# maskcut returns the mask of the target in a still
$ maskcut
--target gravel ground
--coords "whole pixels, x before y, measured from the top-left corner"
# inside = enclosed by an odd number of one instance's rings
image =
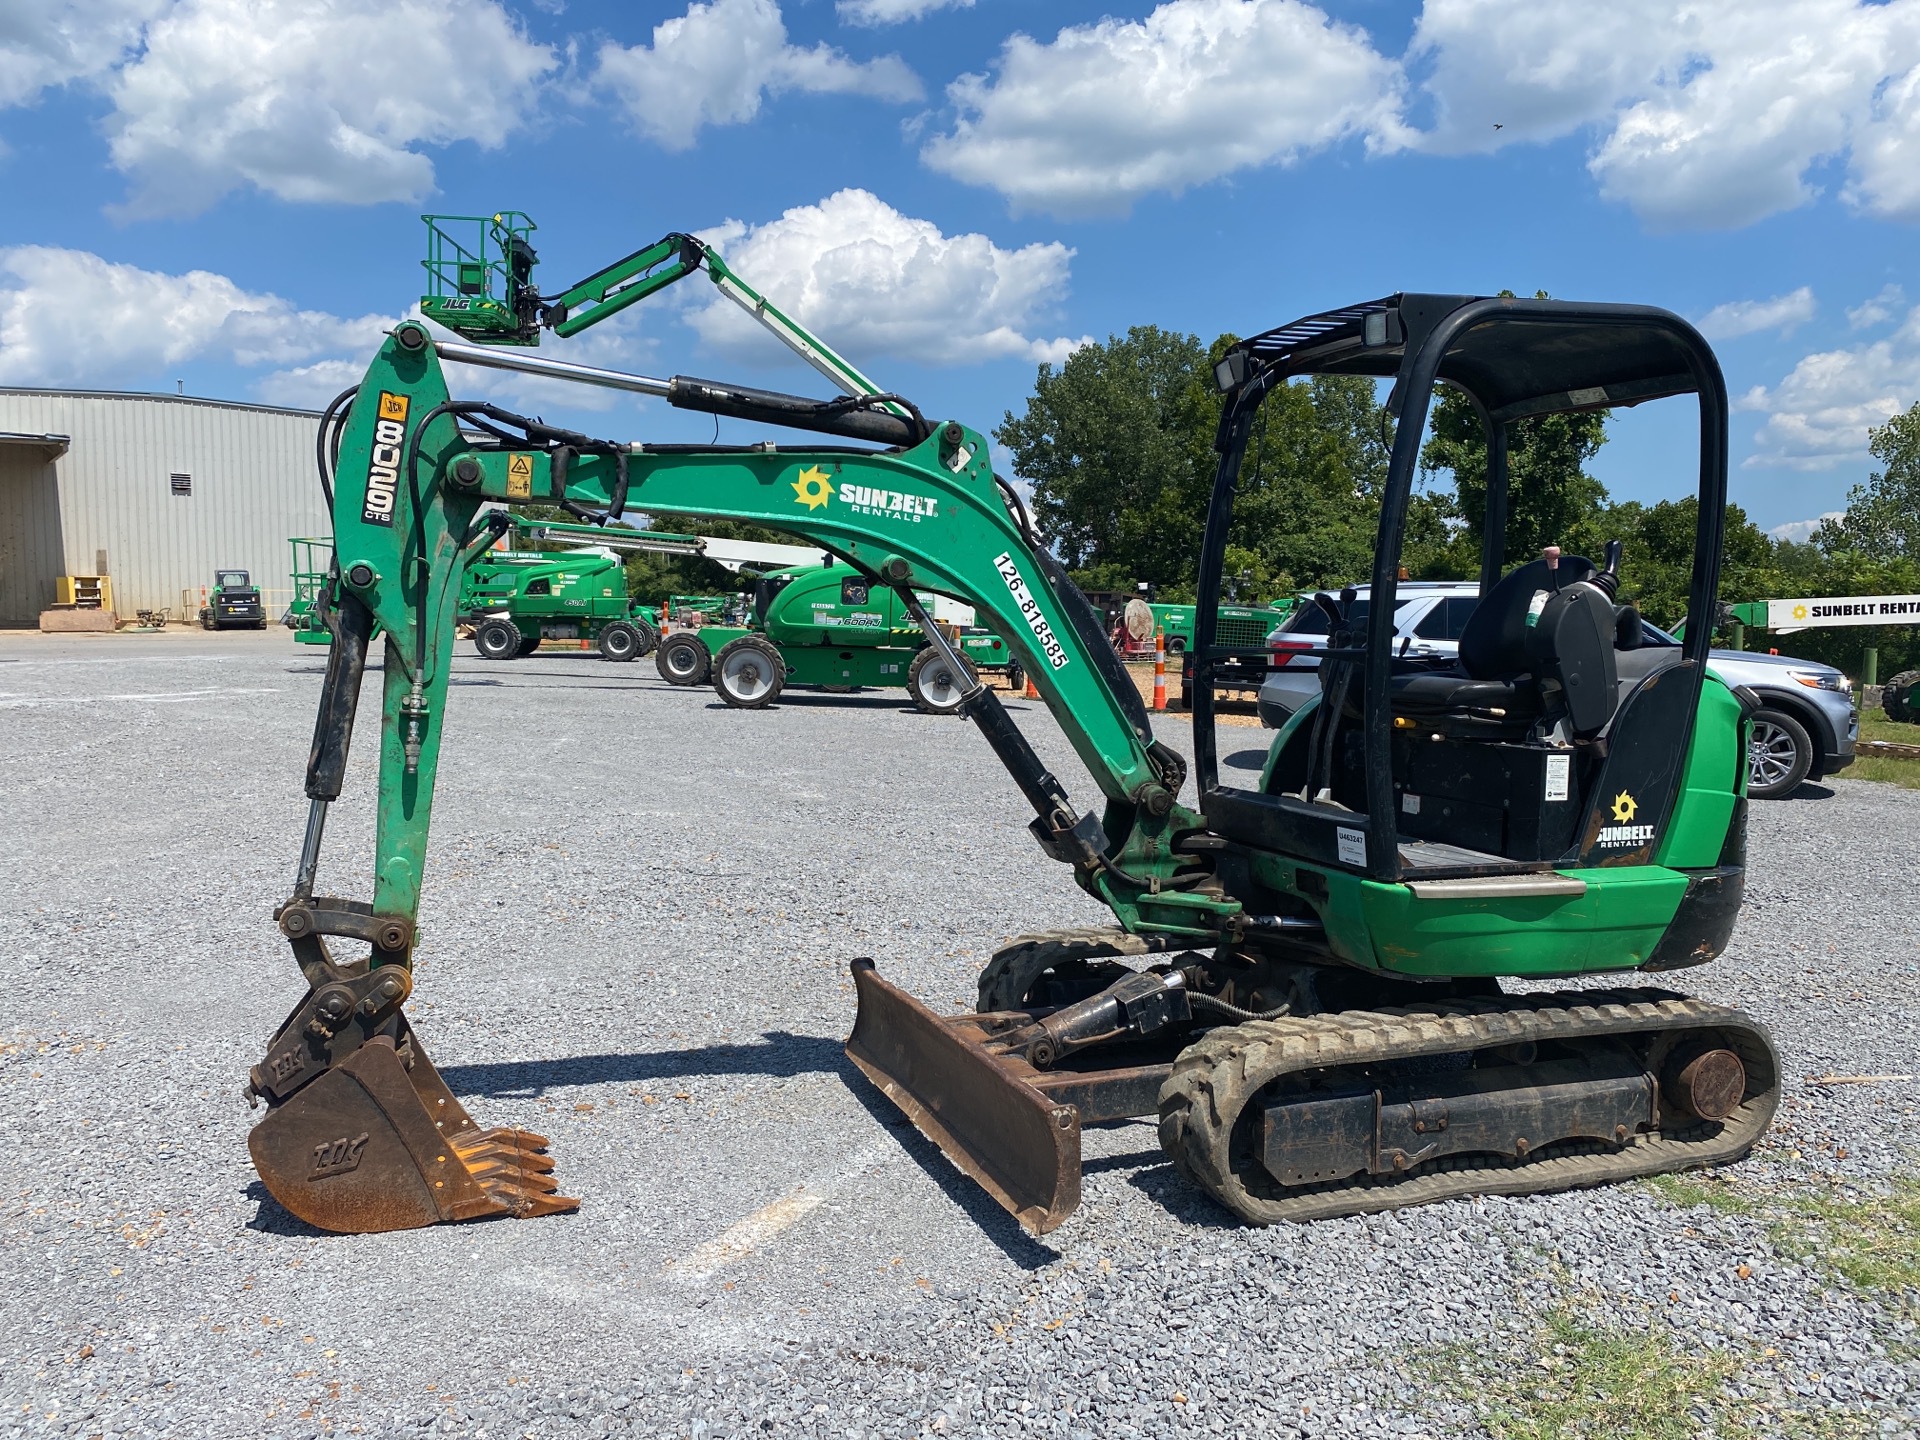
[[[897,695],[797,696],[770,713],[733,712],[636,667],[565,655],[457,664],[413,1018],[449,1081],[481,1121],[546,1131],[577,1215],[366,1237],[323,1237],[276,1209],[248,1167],[241,1080],[301,987],[268,916],[289,887],[305,811],[300,782],[322,658],[268,635],[0,639],[0,980],[0,1145],[9,1159],[0,1227],[0,1436],[623,1435],[1478,1435],[1482,1382],[1560,1363],[1540,1347],[1545,1321],[1560,1313],[1737,1357],[1732,1393],[1763,1429],[1794,1410],[1805,1434],[1914,1434],[1914,1297],[1855,1289],[1761,1215],[1628,1187],[1577,1195],[1481,1201],[1262,1232],[1239,1230],[1171,1174],[1146,1123],[1090,1132],[1084,1208],[1044,1243],[1027,1239],[851,1072],[839,1050],[853,1011],[846,962],[859,953],[939,1009],[966,1003],[978,965],[1005,934],[1102,918],[1026,836],[1017,793],[968,726],[905,713]],[[1920,794],[1842,780],[1754,810],[1749,901],[1728,957],[1686,978],[1700,995],[1749,1007],[1775,1029],[1788,1096],[1766,1147],[1712,1194],[1871,1193],[1910,1162],[1919,1065],[1912,834]],[[370,862],[367,731],[333,824],[321,888],[362,895]],[[1062,776],[1079,772],[1041,706],[1014,702],[1023,726]],[[1874,1084],[1808,1084],[1834,1074],[1903,1077]]]

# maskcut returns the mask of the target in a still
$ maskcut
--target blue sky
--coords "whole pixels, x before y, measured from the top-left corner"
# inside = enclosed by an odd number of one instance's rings
[[[1157,6],[950,0],[737,0],[624,5],[538,0],[8,0],[0,17],[0,384],[150,389],[314,405],[353,380],[380,332],[420,294],[421,211],[533,213],[549,291],[675,228],[713,237],[742,274],[923,409],[989,428],[1029,393],[1036,364],[1136,323],[1245,334],[1321,308],[1402,289],[1529,292],[1663,304],[1702,323],[1717,344],[1735,401],[1733,494],[1766,527],[1835,511],[1869,471],[1865,430],[1920,398],[1920,0],[1419,0],[1176,0]],[[548,353],[657,374],[718,375],[815,392],[820,383],[694,281]],[[1596,468],[1617,497],[1650,499],[1690,489],[1691,416],[1673,403],[1619,420]],[[618,438],[705,439],[712,423],[636,401],[475,376],[473,389]]]

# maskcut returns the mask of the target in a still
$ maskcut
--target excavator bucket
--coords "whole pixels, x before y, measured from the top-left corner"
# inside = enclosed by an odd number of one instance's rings
[[[402,1020],[398,1040],[376,1035],[277,1103],[249,1135],[249,1148],[258,1173],[276,1202],[315,1228],[344,1233],[377,1233],[495,1215],[536,1216],[578,1209],[578,1200],[556,1194],[544,1136],[509,1128],[480,1130],[451,1092]],[[286,1052],[277,1040],[268,1067]],[[272,1097],[257,1071],[255,1089]]]
[[[854,1029],[845,1047],[847,1056],[960,1169],[975,1180],[1031,1233],[1044,1234],[1058,1227],[1079,1205],[1081,1170],[1080,1112],[1019,1077],[1011,1066],[982,1047],[988,1032],[967,1022],[945,1022],[910,995],[879,978],[870,959],[858,959],[851,966],[859,1001]]]

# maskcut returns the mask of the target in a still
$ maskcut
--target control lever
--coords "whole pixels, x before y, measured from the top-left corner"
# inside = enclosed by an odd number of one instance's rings
[[[1550,588],[1556,591],[1560,588],[1559,563],[1562,548],[1554,545],[1543,547],[1542,555],[1548,569]]]

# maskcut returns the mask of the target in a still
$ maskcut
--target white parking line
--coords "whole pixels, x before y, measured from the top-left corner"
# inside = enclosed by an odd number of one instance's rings
[[[868,1170],[888,1153],[887,1147],[872,1146],[858,1152],[843,1169],[824,1178],[813,1177],[790,1194],[762,1207],[677,1260],[669,1260],[668,1267],[680,1278],[692,1281],[708,1280],[718,1270],[757,1251],[831,1199],[841,1185]]]
[[[123,693],[119,694],[51,696],[36,697],[0,694],[0,708],[21,708],[45,706],[110,702],[154,703],[180,703],[216,696],[235,696],[280,693],[278,687],[260,688],[209,688],[184,691]]]
[[[713,1239],[699,1246],[673,1265],[676,1272],[686,1279],[704,1279],[720,1268],[750,1254],[818,1208],[827,1199],[823,1194],[797,1193],[773,1202],[738,1222]]]

